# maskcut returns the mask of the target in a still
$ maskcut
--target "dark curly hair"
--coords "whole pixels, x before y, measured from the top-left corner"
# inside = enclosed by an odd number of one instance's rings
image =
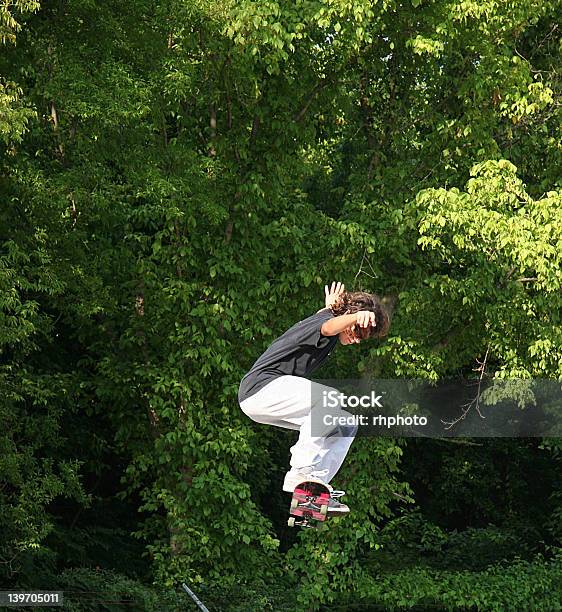
[[[375,315],[375,327],[363,328],[356,326],[355,332],[360,338],[365,339],[370,337],[375,338],[386,336],[390,326],[390,319],[388,314],[382,305],[380,298],[375,294],[371,294],[364,292],[352,292],[344,291],[330,308],[335,316],[346,314],[352,314],[362,310],[372,311]]]

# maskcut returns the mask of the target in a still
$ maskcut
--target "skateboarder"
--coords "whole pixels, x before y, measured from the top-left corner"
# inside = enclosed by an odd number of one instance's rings
[[[367,338],[384,336],[388,332],[389,318],[376,295],[362,292],[347,292],[340,282],[325,287],[325,308],[297,323],[275,340],[254,364],[242,380],[239,389],[238,398],[242,411],[254,421],[299,431],[299,439],[291,449],[291,468],[285,476],[283,490],[292,493],[297,485],[304,481],[314,481],[326,484],[333,494],[328,507],[329,512],[349,512],[349,507],[336,499],[344,493],[335,491],[328,485],[343,462],[357,431],[355,426],[331,426],[313,436],[311,413],[325,410],[321,404],[322,392],[332,390],[307,378],[330,354],[339,340],[340,344],[346,345],[358,343]],[[350,416],[341,409],[330,409],[330,415]]]

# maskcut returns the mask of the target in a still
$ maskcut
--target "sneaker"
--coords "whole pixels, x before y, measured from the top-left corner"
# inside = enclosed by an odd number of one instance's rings
[[[341,514],[350,512],[349,508],[346,504],[340,503],[337,499],[331,498],[328,502],[328,512],[329,514],[333,513],[337,513]]]

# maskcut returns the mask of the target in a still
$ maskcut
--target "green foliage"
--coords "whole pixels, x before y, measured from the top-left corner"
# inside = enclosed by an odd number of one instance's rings
[[[68,568],[51,585],[64,592],[64,607],[72,612],[119,611],[126,607],[145,612],[178,612],[197,608],[189,596],[180,586],[174,589],[143,585],[123,574],[98,568]],[[285,579],[275,586],[255,580],[250,585],[236,585],[229,587],[223,584],[212,584],[200,585],[195,589],[197,597],[211,610],[228,610],[234,612],[246,612],[252,610],[280,610],[295,609],[295,594]]]
[[[382,607],[521,608],[530,598],[545,610],[559,602],[559,443],[548,439],[542,448],[499,440],[479,449],[381,439],[357,439],[336,484],[347,490],[353,514],[333,521],[325,532],[286,533],[286,500],[279,492],[290,435],[249,423],[236,404],[239,378],[279,333],[321,306],[322,284],[335,277],[351,288],[377,291],[395,311],[388,340],[336,353],[326,368],[327,375],[437,378],[471,370],[479,359],[496,378],[561,378],[561,140],[559,2],[512,1],[304,2],[211,0],[150,2],[80,0],[42,5],[20,1],[0,7],[1,38],[19,47],[5,46],[0,63],[0,134],[5,146],[1,153],[0,278],[1,513],[5,517],[0,549],[3,582],[32,585],[35,576],[62,573],[64,586],[131,592],[146,609],[164,604],[146,585],[122,575],[127,560],[141,574],[133,534],[145,550],[151,580],[171,589],[185,579],[217,606],[245,609],[317,608],[350,593]],[[110,542],[124,552],[117,574],[70,568],[92,555],[107,568]],[[376,563],[394,552],[400,560],[386,571]],[[107,525],[98,517],[106,506],[118,525]],[[141,522],[118,516],[134,506]],[[515,385],[506,391],[519,398],[525,389]],[[418,510],[403,516],[404,508],[415,502]]]
[[[22,106],[21,101],[22,91],[14,82],[0,82],[0,136],[6,145],[11,143],[20,141],[27,127],[28,121],[36,114],[30,109]]]
[[[11,43],[15,43],[16,38],[16,34],[21,28],[21,24],[17,21],[18,13],[24,15],[36,11],[40,8],[40,3],[35,0],[14,0],[14,2],[8,3],[4,3],[0,9],[0,40],[2,44]]]
[[[8,147],[12,143],[20,142],[25,131],[29,120],[35,116],[35,112],[22,101],[23,90],[14,82],[6,79],[0,73],[0,137]],[[12,2],[3,3],[0,7],[0,41],[2,45],[9,43],[15,43],[17,32],[21,29],[21,25],[16,19],[19,12],[23,15],[39,10],[40,4],[35,0],[16,0]]]
[[[361,589],[367,601],[373,605],[378,605],[390,610],[403,609],[411,609],[417,606],[432,607],[448,610],[477,610],[498,611],[508,609],[525,609],[532,610],[557,609],[562,596],[561,582],[560,556],[549,563],[539,556],[533,561],[516,560],[508,566],[496,564],[481,572],[459,572],[437,571],[424,568],[415,568],[398,571],[390,575],[380,575],[373,577],[368,585]]]
[[[45,305],[62,294],[66,284],[52,264],[52,252],[47,245],[49,233],[44,227],[37,227],[33,235],[26,234],[24,227],[16,228],[10,217],[21,211],[18,197],[13,196],[13,211],[4,213],[0,218],[0,233],[13,236],[3,242],[3,252],[0,256],[0,356],[0,394],[3,399],[0,415],[0,446],[1,450],[0,467],[4,485],[0,494],[0,505],[4,521],[0,547],[2,580],[13,579],[31,556],[49,556],[50,551],[43,548],[43,541],[53,528],[53,519],[47,507],[56,497],[65,497],[87,503],[88,497],[81,484],[79,473],[82,461],[75,456],[68,457],[63,454],[67,441],[63,432],[65,418],[73,411],[72,402],[76,392],[74,375],[52,361],[53,369],[45,368],[41,350],[48,350],[53,331],[53,322],[47,311],[40,308],[40,301]]]
[[[122,610],[126,607],[149,612],[163,611],[172,612],[186,609],[186,594],[169,590],[159,590],[142,585],[126,576],[109,571],[97,569],[71,568],[63,572],[57,581],[56,588],[63,591],[65,600],[64,608],[73,612],[92,612],[100,610],[115,612]]]
[[[554,347],[562,346],[561,325],[557,314],[562,310],[559,289],[562,279],[562,269],[559,246],[562,242],[560,207],[562,195],[554,191],[538,201],[532,200],[517,177],[514,166],[505,160],[475,165],[465,193],[455,188],[448,190],[425,190],[419,193],[416,200],[420,236],[418,242],[435,268],[446,266],[443,272],[435,271],[425,279],[424,287],[403,295],[406,304],[414,299],[425,306],[439,299],[449,312],[454,303],[455,315],[451,325],[450,316],[433,308],[431,324],[422,326],[421,333],[425,336],[438,333],[442,338],[448,328],[452,328],[440,355],[449,368],[458,365],[451,358],[466,355],[465,351],[485,353],[487,345],[494,362],[503,364],[497,370],[497,377],[561,377],[562,354]]]

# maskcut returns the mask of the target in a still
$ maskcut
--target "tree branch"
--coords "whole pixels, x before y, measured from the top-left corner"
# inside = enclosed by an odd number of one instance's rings
[[[490,347],[490,345],[488,345],[483,362],[476,360],[480,366],[472,370],[475,371],[479,371],[480,375],[478,383],[478,387],[476,397],[467,404],[465,404],[462,414],[456,419],[450,422],[444,421],[440,421],[446,426],[445,429],[449,430],[462,420],[464,420],[473,406],[479,415],[483,419],[487,418],[480,412],[480,407],[481,386],[484,374]]]
[[[312,102],[318,93],[330,83],[332,82],[332,78],[327,77],[318,82],[310,93],[305,96],[305,101],[300,110],[294,115],[293,119],[297,123],[301,121],[308,110]]]

